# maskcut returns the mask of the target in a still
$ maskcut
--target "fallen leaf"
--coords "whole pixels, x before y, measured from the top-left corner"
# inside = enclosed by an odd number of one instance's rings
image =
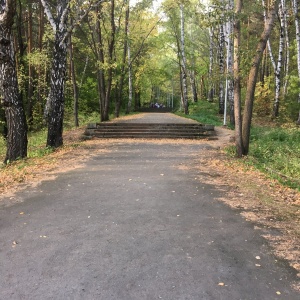
[[[24,215],[24,212],[21,212],[18,214],[23,215]]]
[[[254,257],[258,260],[262,259],[259,257],[261,256],[259,256]]]
[[[222,282],[218,283],[218,286],[222,286],[226,285]]]
[[[277,295],[281,295],[281,292],[277,291],[276,293]]]
[[[256,267],[261,267],[261,265],[259,264],[255,264]]]

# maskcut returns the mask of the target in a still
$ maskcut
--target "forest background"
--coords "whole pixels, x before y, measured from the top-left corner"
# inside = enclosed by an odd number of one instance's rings
[[[104,121],[157,103],[205,123],[228,125],[236,130],[236,148],[230,150],[240,156],[250,154],[247,160],[294,188],[299,188],[300,168],[300,136],[299,132],[300,114],[300,45],[299,8],[296,0],[257,1],[253,2],[225,0],[211,1],[190,0],[174,1],[167,0],[158,2],[149,0],[134,1],[124,0],[99,1],[63,0],[2,0],[1,5],[1,78],[0,130],[3,134],[0,141],[1,157],[6,163],[32,155],[31,150],[32,139],[39,140],[38,152],[43,154],[63,145],[63,128],[84,125],[89,121]],[[37,134],[42,135],[42,148],[40,139]],[[10,72],[6,71],[8,61]]]

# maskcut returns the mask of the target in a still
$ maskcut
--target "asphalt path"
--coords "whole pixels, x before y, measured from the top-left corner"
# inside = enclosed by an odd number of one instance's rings
[[[231,209],[218,200],[224,194],[213,186],[200,181],[201,168],[194,168],[198,153],[204,153],[209,146],[204,143],[146,143],[136,142],[113,142],[108,145],[109,152],[90,157],[84,167],[58,175],[55,180],[45,181],[38,186],[27,189],[18,195],[22,201],[11,206],[0,205],[0,299],[99,299],[103,300],[184,299],[259,299],[299,299],[300,294],[290,287],[296,277],[295,273],[286,263],[275,258],[266,243],[252,224],[240,216],[239,211]]]

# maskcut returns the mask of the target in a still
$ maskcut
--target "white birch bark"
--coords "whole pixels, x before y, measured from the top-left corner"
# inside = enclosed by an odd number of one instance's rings
[[[288,16],[288,11],[286,5],[286,0],[280,0],[282,1],[283,15],[283,23],[285,35],[285,72],[283,88],[283,94],[286,95],[287,91],[288,84],[289,80],[289,74],[290,54],[290,46],[288,30],[288,24],[287,20]]]
[[[282,4],[282,0],[279,3],[278,8],[278,12],[280,24],[280,33],[278,51],[277,63],[272,52],[272,46],[271,48],[270,38],[267,42],[267,44],[269,52],[270,59],[274,70],[275,84],[275,94],[273,108],[272,116],[276,118],[279,114],[280,93],[281,89],[281,75],[283,56],[283,52],[285,44],[284,16]],[[267,18],[266,15],[265,1],[263,0],[262,1],[264,8],[264,15],[265,23]]]
[[[293,11],[295,23],[296,34],[296,38],[297,56],[297,65],[299,80],[299,87],[300,85],[300,26],[298,10],[299,9],[298,4],[298,0],[292,0]],[[297,119],[297,124],[300,125],[300,112],[299,110],[298,121]],[[300,103],[300,93],[299,91],[298,98],[298,103]]]
[[[131,47],[129,42],[128,41],[127,48],[128,66],[128,89],[129,87],[128,95],[129,99],[128,97],[127,113],[129,113],[131,111],[133,96],[133,89],[132,76],[132,72],[131,55]]]
[[[221,24],[219,30],[219,72],[220,76],[219,89],[219,114],[224,114],[225,105],[224,104],[225,99],[224,96],[224,84],[223,80],[224,72],[224,49],[225,43],[224,28],[224,24]]]
[[[213,30],[210,26],[209,31],[209,44],[210,42],[209,49],[209,84],[208,97],[208,101],[212,102],[214,97],[214,93],[213,78],[213,72],[214,54],[214,45],[213,34]]]
[[[279,44],[278,57],[277,64],[275,72],[275,98],[273,108],[273,117],[278,117],[279,113],[280,96],[281,86],[281,75],[283,56],[283,52],[285,44],[284,41],[284,37],[285,33],[284,28],[284,17],[283,13],[282,0],[279,4],[278,10],[280,25],[280,31]]]
[[[235,123],[234,118],[234,93],[233,70],[233,41],[232,37],[233,27],[233,21],[231,15],[232,10],[233,12],[233,2],[232,0],[228,0],[227,7],[227,11],[229,15],[228,19],[225,25],[225,38],[227,50],[226,61],[227,70],[226,83],[225,94],[224,117],[224,125],[226,125],[227,105],[228,102],[230,110],[229,112],[230,118],[230,123],[233,124]]]

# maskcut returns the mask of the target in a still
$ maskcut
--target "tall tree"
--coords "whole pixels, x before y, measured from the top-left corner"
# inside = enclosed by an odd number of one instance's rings
[[[233,70],[234,74],[234,105],[235,127],[235,135],[236,151],[237,157],[242,157],[243,153],[242,128],[241,104],[241,87],[240,80],[241,82],[240,73],[240,59],[241,37],[241,25],[240,16],[242,9],[243,4],[242,0],[237,0],[235,6],[234,34],[234,66]]]
[[[300,86],[300,28],[299,13],[298,0],[292,0],[293,10],[294,17],[296,30],[296,39],[297,57],[297,66],[299,81],[298,85]],[[297,124],[300,125],[300,111],[299,109],[298,121],[297,119]],[[300,93],[299,91],[298,98],[298,103],[300,103]]]
[[[275,0],[270,7],[264,26],[264,30],[261,35],[258,43],[256,49],[255,55],[252,60],[251,67],[249,73],[245,98],[245,104],[243,116],[242,127],[242,138],[243,154],[247,155],[249,151],[250,135],[250,131],[252,119],[255,90],[260,63],[274,24],[278,3],[279,0]]]
[[[184,7],[183,3],[180,3],[180,49],[177,50],[180,50],[181,60],[180,59],[181,65],[181,71],[182,79],[181,77],[182,83],[182,102],[185,115],[189,113],[188,104],[187,80],[187,74],[188,70],[187,67],[187,63],[185,51],[185,26],[184,11]]]
[[[41,0],[47,17],[52,27],[54,35],[54,42],[50,84],[50,88],[45,109],[45,115],[48,125],[47,146],[56,148],[63,145],[63,128],[64,106],[64,92],[66,76],[67,50],[67,41],[69,10],[70,12],[69,4],[69,0],[57,0],[56,9],[56,14],[54,17],[50,9],[49,3],[45,0]]]
[[[19,91],[18,82],[14,49],[15,49],[13,36],[12,35],[12,28],[14,23],[14,19],[16,11],[16,0],[1,0],[0,13],[0,91],[1,103],[5,110],[5,116],[6,118],[8,131],[7,136],[7,150],[4,162],[6,163],[15,160],[19,158],[23,158],[27,156],[27,127],[25,114],[21,95]]]

